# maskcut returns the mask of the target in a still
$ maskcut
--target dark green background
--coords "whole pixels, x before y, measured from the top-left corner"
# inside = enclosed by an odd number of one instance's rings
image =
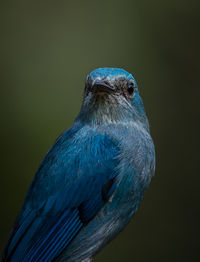
[[[199,162],[200,149],[199,134],[200,64],[200,8],[199,1],[170,0],[136,1],[120,0],[106,1],[69,1],[59,0],[55,1],[29,0],[0,1],[0,120],[1,156],[0,173],[1,187],[0,194],[1,206],[0,243],[3,247],[16,216],[21,207],[27,189],[41,160],[58,135],[71,125],[80,108],[86,75],[93,69],[106,66],[121,67],[133,73],[139,85],[151,126],[151,132],[156,145],[157,159],[156,175],[137,214],[126,229],[96,257],[96,262],[105,261],[163,262],[176,261],[195,261],[199,259],[199,185],[200,181]]]

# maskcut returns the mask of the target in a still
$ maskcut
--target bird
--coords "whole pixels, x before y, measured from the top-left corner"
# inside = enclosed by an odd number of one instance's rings
[[[91,262],[96,254],[124,229],[138,209],[155,171],[155,148],[150,133],[149,124],[135,78],[126,69],[105,67],[96,69],[89,73],[86,79],[81,109],[72,126],[60,135],[43,159],[27,192],[22,209],[12,229],[3,254],[2,262],[37,262],[41,261],[50,262]]]

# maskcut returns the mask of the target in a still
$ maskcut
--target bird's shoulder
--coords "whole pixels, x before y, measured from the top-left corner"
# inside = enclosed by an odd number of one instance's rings
[[[98,190],[111,179],[117,175],[117,167],[119,162],[118,158],[119,148],[117,141],[106,133],[89,126],[83,126],[79,124],[76,124],[66,131],[58,138],[41,163],[26,197],[25,205],[31,205],[36,207],[45,205],[46,213],[55,201],[54,206],[55,211],[60,209],[62,205],[66,207],[78,206],[82,200],[88,198]],[[66,202],[62,204],[62,198]]]

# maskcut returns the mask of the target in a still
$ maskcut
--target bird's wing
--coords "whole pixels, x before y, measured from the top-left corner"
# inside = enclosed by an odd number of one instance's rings
[[[29,190],[21,213],[10,236],[4,256],[4,261],[27,262],[47,261],[51,261],[61,253],[70,243],[82,227],[92,219],[102,207],[112,194],[117,184],[118,147],[107,135],[101,135],[89,130],[83,130],[77,131],[72,129],[62,135],[47,154],[42,163]]]

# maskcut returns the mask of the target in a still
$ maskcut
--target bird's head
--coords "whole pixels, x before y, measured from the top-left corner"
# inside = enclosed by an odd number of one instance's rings
[[[84,98],[79,118],[81,118],[85,121],[90,121],[96,124],[107,123],[105,122],[111,123],[133,121],[139,121],[148,126],[148,121],[145,112],[142,100],[139,94],[137,84],[135,80],[131,74],[124,70],[119,68],[100,68],[93,71],[87,76],[85,86],[84,94]]]

